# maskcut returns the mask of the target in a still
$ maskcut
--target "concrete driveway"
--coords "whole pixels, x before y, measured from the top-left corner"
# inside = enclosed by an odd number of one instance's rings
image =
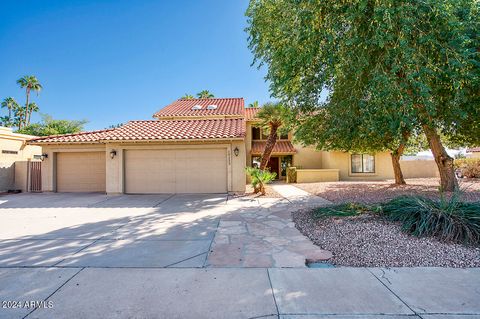
[[[285,319],[318,318],[437,318],[450,319],[463,318],[480,319],[480,269],[415,268],[411,269],[371,269],[353,268],[309,269],[303,264],[307,255],[323,256],[324,252],[315,247],[297,231],[290,219],[290,210],[298,208],[302,203],[283,198],[271,199],[229,198],[225,195],[128,195],[109,197],[97,194],[21,194],[0,196],[0,318],[281,318]]]

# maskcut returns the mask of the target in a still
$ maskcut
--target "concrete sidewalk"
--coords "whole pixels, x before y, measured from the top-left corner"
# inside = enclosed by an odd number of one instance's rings
[[[480,318],[480,269],[410,268],[386,269],[347,268],[325,269],[273,268],[242,269],[226,268],[211,269],[81,268],[10,268],[0,270],[0,300],[27,301],[46,301],[45,306],[34,309],[0,309],[0,318],[284,318],[337,318],[429,318],[467,318],[471,319]]]

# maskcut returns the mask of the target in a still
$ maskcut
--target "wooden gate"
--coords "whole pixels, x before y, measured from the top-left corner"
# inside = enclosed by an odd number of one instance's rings
[[[43,164],[39,161],[31,161],[29,167],[30,176],[29,191],[32,192],[41,192],[42,188],[41,181],[41,164]]]

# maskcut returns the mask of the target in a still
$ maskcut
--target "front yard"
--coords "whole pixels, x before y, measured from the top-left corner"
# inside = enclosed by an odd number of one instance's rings
[[[323,249],[331,251],[334,256],[328,261],[335,265],[344,266],[367,267],[408,267],[427,266],[450,267],[480,267],[480,248],[478,244],[469,245],[449,240],[441,240],[435,237],[425,236],[416,237],[402,230],[402,222],[388,220],[386,215],[378,212],[378,204],[403,195],[420,195],[430,198],[439,198],[438,181],[434,179],[407,180],[408,185],[398,187],[392,186],[390,182],[345,182],[298,184],[296,186],[333,202],[333,206],[348,203],[359,203],[360,210],[366,207],[365,211],[348,216],[348,210],[346,216],[326,215],[319,214],[319,209],[300,210],[293,213],[293,220],[297,228],[317,245]],[[480,202],[480,180],[461,180],[461,187],[463,191],[462,197],[466,202]],[[478,233],[480,211],[476,212],[477,205],[472,214],[474,226]],[[454,216],[458,211],[455,207],[451,210]],[[429,221],[430,216],[418,222]],[[445,225],[444,219],[439,221]]]

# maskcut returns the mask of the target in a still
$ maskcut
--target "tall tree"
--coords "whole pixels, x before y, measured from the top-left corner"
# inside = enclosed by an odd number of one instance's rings
[[[14,109],[13,112],[14,115],[12,124],[18,127],[19,130],[26,125],[24,124],[26,115],[25,108],[25,107],[22,106],[17,104]]]
[[[447,154],[440,138],[441,134],[471,143],[480,140],[480,119],[478,106],[480,99],[480,37],[478,31],[480,27],[480,8],[477,0],[427,0],[421,1],[399,0],[354,0],[350,1],[322,0],[305,1],[289,0],[251,0],[246,14],[248,18],[249,45],[259,65],[266,64],[268,68],[267,77],[271,84],[272,95],[299,107],[305,114],[318,111],[323,96],[328,95],[323,106],[328,108],[342,100],[353,102],[361,107],[378,104],[371,101],[371,92],[391,102],[400,96],[402,103],[397,111],[388,107],[382,117],[388,118],[400,110],[405,116],[404,123],[408,123],[415,131],[421,130],[426,137],[440,173],[442,190],[452,191],[458,187],[453,168],[453,159]],[[368,113],[361,118],[376,118],[376,114]],[[375,106],[364,110],[380,109]],[[345,107],[344,112],[346,117],[349,109]]]
[[[264,131],[268,132],[268,136],[264,150],[261,158],[260,167],[261,171],[265,169],[271,156],[271,154],[278,138],[278,134],[281,133],[279,130],[285,131],[287,129],[285,125],[288,121],[289,109],[284,105],[280,103],[273,103],[269,102],[264,105],[257,114],[257,118],[260,120],[258,126]]]
[[[26,92],[25,114],[25,120],[24,125],[28,125],[30,122],[30,117],[31,113],[29,109],[30,103],[29,104],[30,93],[31,91],[40,92],[43,88],[36,77],[31,75],[27,75],[17,80],[17,84],[19,84],[21,88],[24,88]]]
[[[34,102],[30,103],[29,102],[28,111],[28,123],[27,125],[31,124],[30,123],[31,116],[33,112],[38,112],[39,110],[39,109],[38,105]]]
[[[201,92],[197,93],[197,97],[203,99],[214,98],[214,93],[213,95],[210,91],[206,90],[202,90]]]
[[[11,123],[12,121],[12,116],[15,109],[18,108],[18,104],[14,98],[12,97],[7,97],[2,101],[1,106],[2,108],[6,108],[8,111],[8,121],[6,122]],[[6,123],[4,120],[4,124]],[[6,119],[7,118],[3,119],[6,120]]]
[[[23,127],[16,132],[26,134],[37,136],[45,136],[61,134],[68,134],[77,133],[83,130],[84,124],[88,122],[85,120],[55,120],[50,116],[44,114],[40,123],[34,123]]]

